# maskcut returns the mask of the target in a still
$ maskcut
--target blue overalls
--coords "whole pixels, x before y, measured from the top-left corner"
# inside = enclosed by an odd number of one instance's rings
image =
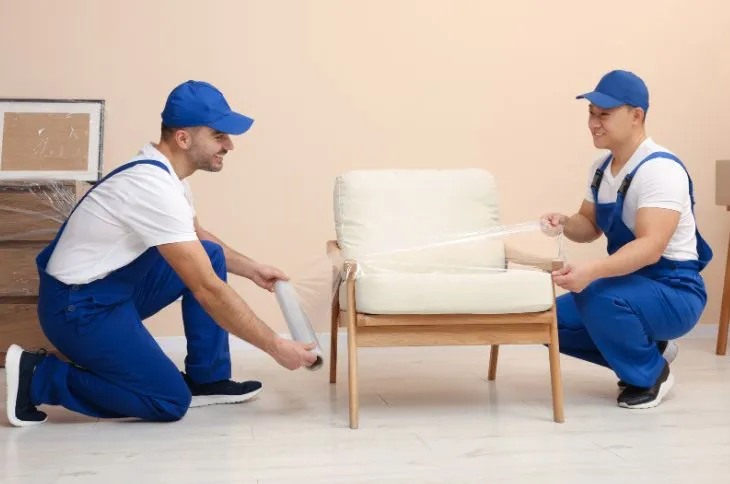
[[[714,256],[711,249],[696,229],[698,260],[688,261],[676,261],[661,257],[659,261],[643,268],[630,275],[601,279],[593,282],[580,293],[570,293],[560,296],[557,301],[557,313],[560,349],[562,353],[611,368],[621,380],[631,385],[647,388],[653,386],[663,370],[664,360],[657,346],[656,341],[667,341],[684,335],[694,327],[705,307],[707,299],[706,289],[700,273]],[[635,174],[645,162],[660,157],[674,160],[686,169],[680,160],[669,153],[656,152],[643,159],[625,179],[618,191],[615,203],[598,203],[598,190],[604,173],[612,158],[608,157],[596,172],[591,187],[595,202],[596,223],[607,236],[607,253],[613,254],[636,237],[621,219],[625,195]],[[694,195],[690,177],[689,192],[694,215]]]
[[[128,265],[110,273],[105,278],[81,285],[67,285],[47,274],[45,270],[51,255],[66,226],[64,222],[52,243],[35,258],[40,278],[38,313],[41,326],[49,341],[73,363],[69,364],[49,354],[36,369],[32,380],[31,397],[34,404],[61,405],[67,409],[98,418],[134,417],[154,421],[173,421],[183,417],[191,403],[191,393],[177,367],[164,353],[141,322],[182,296],[182,311],[187,344],[186,373],[196,383],[201,384],[230,378],[231,370],[228,335],[205,311],[155,247],[150,248]],[[203,245],[218,276],[225,280],[227,276],[225,259],[221,246],[204,240]],[[113,175],[141,163],[154,165],[170,173],[165,164],[155,160],[143,160],[127,163],[114,170],[88,191],[75,207],[74,211],[91,191]]]

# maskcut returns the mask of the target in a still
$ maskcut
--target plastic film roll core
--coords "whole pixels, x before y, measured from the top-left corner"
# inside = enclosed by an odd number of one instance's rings
[[[300,304],[298,296],[290,282],[279,280],[274,284],[274,291],[279,305],[288,327],[293,340],[304,343],[315,343],[315,348],[313,351],[318,359],[310,366],[306,368],[314,372],[323,366],[322,350],[315,333],[307,317]]]

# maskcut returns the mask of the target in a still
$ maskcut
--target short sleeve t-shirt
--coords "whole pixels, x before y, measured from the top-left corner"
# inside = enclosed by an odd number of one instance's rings
[[[163,244],[198,240],[194,225],[194,214],[192,192],[187,181],[180,181],[168,159],[150,143],[144,146],[138,155],[128,161],[145,160],[157,160],[168,166],[169,172],[158,166],[147,164],[140,164],[117,173],[93,189],[68,220],[66,227],[50,259],[46,270],[50,275],[67,284],[85,284],[104,277],[109,273],[130,263],[149,248]]]
[[[689,178],[684,168],[672,159],[659,157],[646,162],[637,171],[625,196],[622,220],[630,230],[635,231],[637,210],[645,207],[662,208],[680,212],[680,221],[663,255],[671,260],[696,260],[698,256],[696,247],[697,243],[695,229],[696,223],[692,210],[689,189]],[[598,191],[598,203],[615,203],[618,191],[626,175],[632,171],[644,158],[657,151],[672,153],[649,138],[642,143],[630,159],[614,177],[609,164],[604,172],[602,181]],[[585,200],[596,203],[590,186],[596,170],[601,166],[609,155],[602,156],[591,165]]]

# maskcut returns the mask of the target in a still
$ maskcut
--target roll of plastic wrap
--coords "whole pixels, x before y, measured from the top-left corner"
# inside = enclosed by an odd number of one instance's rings
[[[305,343],[315,343],[316,347],[313,351],[317,356],[317,361],[307,369],[314,371],[317,370],[322,366],[323,362],[321,346],[311,325],[308,318],[302,308],[297,294],[290,282],[279,280],[274,284],[274,290],[277,300],[287,324],[293,340]]]

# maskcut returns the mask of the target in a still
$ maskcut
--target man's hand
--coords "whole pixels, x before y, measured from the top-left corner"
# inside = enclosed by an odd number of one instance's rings
[[[269,291],[273,291],[274,284],[278,280],[282,280],[286,281],[289,280],[288,276],[278,269],[274,267],[258,263],[254,263],[251,267],[251,271],[249,277],[249,279],[259,286]]]
[[[271,356],[282,366],[290,370],[295,370],[303,366],[309,367],[316,362],[317,356],[311,352],[317,346],[313,343],[305,344],[300,342],[279,338],[270,351]]]
[[[555,284],[562,288],[575,293],[580,293],[591,283],[597,278],[593,269],[593,265],[589,263],[581,264],[572,263],[556,271],[552,271],[552,279]]]
[[[602,230],[595,224],[595,207],[593,203],[584,200],[581,205],[579,212],[569,217],[559,213],[548,213],[543,215],[540,219],[540,223],[542,232],[552,237],[563,234],[570,240],[574,242],[583,243],[592,242],[602,235]]]
[[[549,213],[542,216],[540,220],[541,229],[543,233],[551,237],[557,236],[563,233],[564,227],[568,220],[568,216],[558,213]]]

